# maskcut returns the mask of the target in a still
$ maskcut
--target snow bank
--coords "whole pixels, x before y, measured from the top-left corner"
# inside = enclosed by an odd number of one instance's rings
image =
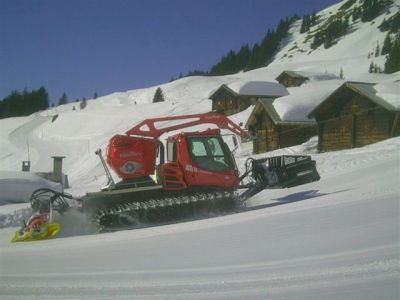
[[[59,183],[55,183],[42,178],[34,173],[26,172],[0,171],[0,205],[3,205],[11,203],[15,203],[28,202],[33,191],[40,188],[49,188],[57,191],[61,191],[62,187]]]

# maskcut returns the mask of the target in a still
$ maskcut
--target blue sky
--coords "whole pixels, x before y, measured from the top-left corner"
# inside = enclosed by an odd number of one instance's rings
[[[269,28],[275,29],[280,19],[296,14],[300,16],[317,11],[339,2],[339,0],[0,0],[0,100],[13,90],[36,89],[43,85],[50,94],[51,101],[56,103],[64,91],[71,102],[79,98],[92,98],[94,92],[103,95],[114,92],[147,87],[167,82],[174,76],[196,69],[207,70],[231,49],[237,50],[244,44],[252,45],[262,40]]]

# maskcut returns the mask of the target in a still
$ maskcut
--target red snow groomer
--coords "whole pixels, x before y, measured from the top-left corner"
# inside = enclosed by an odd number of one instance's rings
[[[204,215],[222,213],[234,210],[238,204],[265,188],[288,187],[318,180],[319,176],[313,160],[308,156],[280,156],[261,159],[247,159],[245,173],[240,176],[233,154],[236,149],[230,149],[221,134],[220,128],[230,130],[233,136],[248,137],[247,133],[223,114],[215,113],[199,114],[146,119],[128,130],[125,135],[116,135],[111,138],[107,150],[107,163],[122,180],[115,183],[99,149],[97,152],[106,171],[109,184],[99,192],[89,193],[81,199],[83,210],[90,213],[101,226],[108,227],[128,226],[142,224],[162,223]],[[217,128],[191,132],[181,132],[167,138],[165,144],[158,139],[165,133],[201,124],[214,124]],[[233,138],[233,145],[237,144]]]

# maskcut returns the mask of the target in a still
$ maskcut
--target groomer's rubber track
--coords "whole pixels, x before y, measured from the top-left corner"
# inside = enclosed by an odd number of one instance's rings
[[[234,211],[237,205],[233,192],[210,192],[206,193],[198,193],[191,195],[186,195],[156,199],[139,202],[134,201],[126,203],[120,204],[114,207],[100,209],[94,215],[95,222],[103,229],[108,229],[130,227],[144,227],[159,224],[163,224],[178,221],[194,219],[220,215],[225,213]]]

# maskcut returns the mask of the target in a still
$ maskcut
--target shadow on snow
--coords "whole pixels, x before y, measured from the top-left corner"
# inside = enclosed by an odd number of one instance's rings
[[[270,199],[277,202],[275,202],[259,205],[249,207],[245,207],[244,206],[243,211],[249,211],[266,208],[277,206],[290,203],[306,200],[323,196],[327,195],[341,193],[349,190],[343,190],[330,193],[322,193],[318,190],[306,190],[308,191],[304,191],[290,194],[283,197],[272,199]]]

